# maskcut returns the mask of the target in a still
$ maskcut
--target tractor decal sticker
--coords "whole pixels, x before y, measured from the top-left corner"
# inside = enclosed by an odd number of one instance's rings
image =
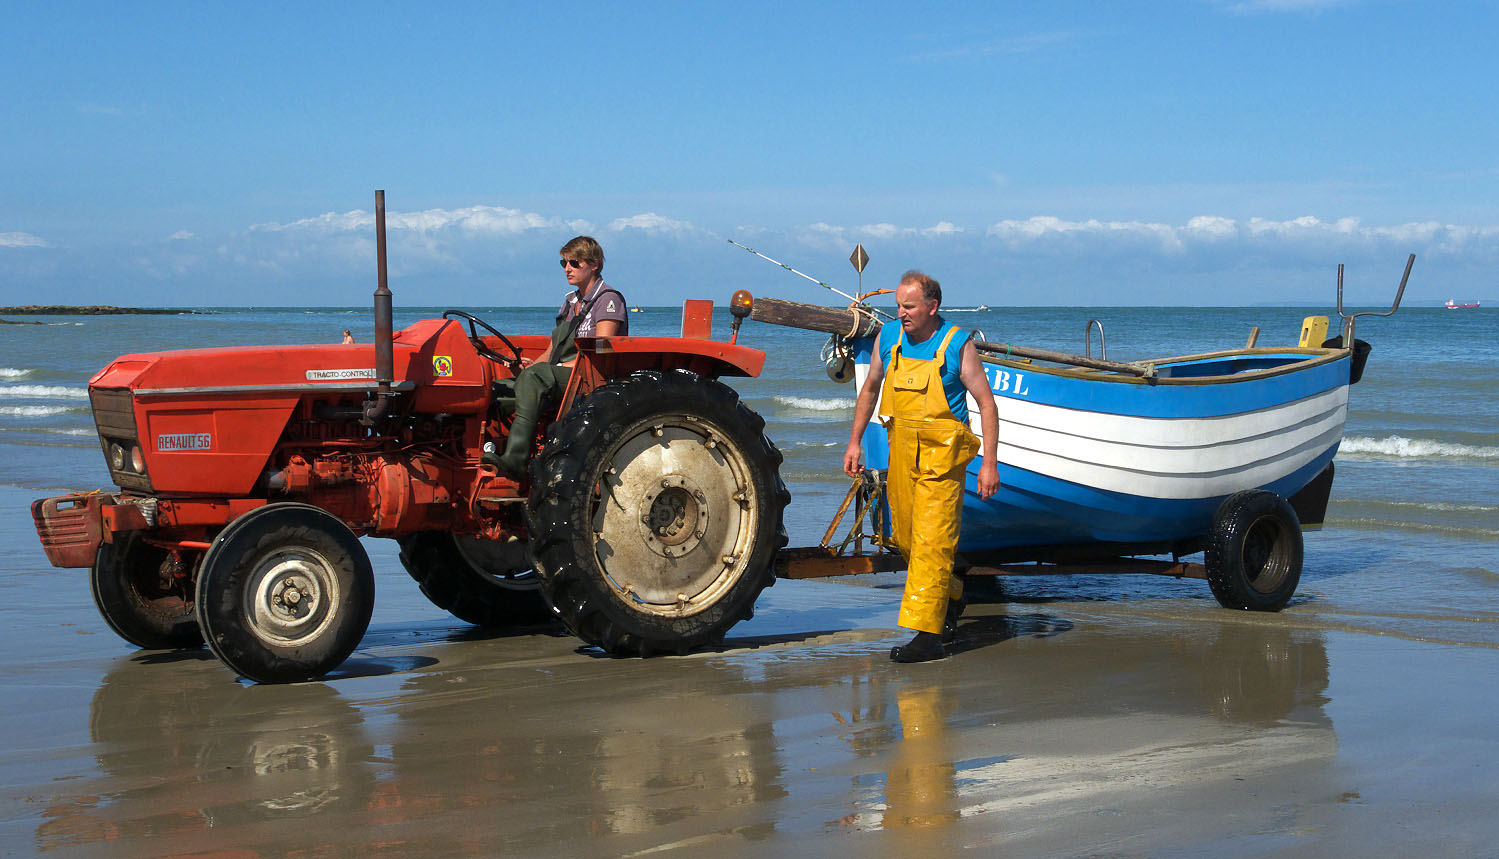
[[[174,452],[208,450],[212,449],[212,437],[210,433],[187,433],[183,434],[159,434],[157,438],[157,450],[164,452]]]
[[[453,370],[452,360],[451,356],[435,355],[432,360],[434,377],[448,377],[452,376]]]
[[[306,377],[307,381],[318,381],[356,379],[373,379],[376,375],[376,369],[363,369],[354,368],[350,369],[306,370]]]

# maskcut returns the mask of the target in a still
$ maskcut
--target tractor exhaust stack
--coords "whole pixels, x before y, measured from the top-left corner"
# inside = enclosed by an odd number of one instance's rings
[[[378,277],[377,288],[374,293],[374,335],[376,379],[378,386],[376,398],[366,402],[361,423],[366,426],[372,426],[385,414],[392,391],[393,377],[393,319],[392,294],[388,286],[385,222],[384,190],[377,190],[375,208]]]

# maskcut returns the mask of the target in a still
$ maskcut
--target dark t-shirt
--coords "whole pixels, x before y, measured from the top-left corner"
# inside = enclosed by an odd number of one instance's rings
[[[594,337],[598,321],[615,321],[620,324],[619,335],[628,335],[628,310],[621,292],[600,280],[583,304],[587,306],[591,300],[591,306],[576,333],[576,337]],[[566,296],[559,310],[557,318],[559,322],[573,317],[577,312],[579,299],[577,289]]]

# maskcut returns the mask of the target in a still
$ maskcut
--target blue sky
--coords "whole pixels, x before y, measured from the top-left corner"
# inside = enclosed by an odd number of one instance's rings
[[[725,243],[732,237],[845,289],[856,286],[847,255],[861,241],[871,256],[864,287],[890,286],[904,268],[921,267],[942,281],[950,304],[1237,304],[1331,300],[1337,263],[1346,263],[1349,302],[1388,303],[1408,252],[1419,254],[1407,300],[1492,296],[1499,263],[1498,5],[1387,0],[1163,0],[1159,2],[762,4],[3,3],[0,12],[0,303],[167,305],[365,305],[374,286],[373,189],[387,190],[392,285],[398,305],[551,305],[564,289],[555,250],[578,231],[597,235],[608,253],[605,275],[638,304],[674,304],[689,296],[725,300],[734,288],[817,302],[828,294]]]

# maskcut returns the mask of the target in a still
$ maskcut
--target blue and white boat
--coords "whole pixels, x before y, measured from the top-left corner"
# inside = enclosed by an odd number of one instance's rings
[[[1254,348],[1154,360],[1152,377],[1095,369],[1044,365],[1015,358],[986,356],[986,370],[999,412],[998,458],[1002,489],[988,501],[980,500],[974,487],[979,459],[971,465],[959,549],[968,552],[1096,543],[1176,546],[1203,538],[1223,500],[1242,490],[1263,489],[1289,499],[1329,468],[1341,440],[1347,413],[1352,355],[1346,348]],[[885,429],[874,421],[865,435],[866,466],[874,470],[889,466]],[[862,385],[874,339],[867,338],[855,344],[856,381]],[[974,434],[980,434],[977,405],[969,398]],[[1016,559],[1030,556],[1024,551],[1007,553]]]
[[[1370,346],[1354,337],[1356,316],[1390,316],[1397,310],[1415,258],[1411,254],[1391,310],[1344,313],[1339,265],[1337,310],[1343,321],[1342,336],[1326,341],[1327,317],[1308,317],[1297,347],[1255,347],[1256,332],[1244,348],[1126,363],[984,342],[977,343],[999,412],[997,450],[1001,489],[986,501],[976,493],[979,458],[970,464],[958,546],[958,563],[974,572],[1007,573],[1096,570],[1151,572],[1206,578],[1219,602],[1234,608],[1277,610],[1290,600],[1300,576],[1303,528],[1321,524],[1332,485],[1334,457],[1344,434],[1350,387],[1360,379]],[[834,379],[852,378],[862,388],[879,327],[872,323],[808,311],[754,307],[749,316],[833,333],[827,371]],[[864,456],[875,490],[862,496],[860,506],[877,516],[870,536],[888,534],[879,480],[889,461],[885,430],[876,420],[864,431]],[[829,572],[826,553],[841,553],[826,540],[821,548],[789,551],[789,559],[821,564],[805,576],[899,568],[875,560]],[[977,405],[969,395],[969,413],[973,432],[982,435]],[[1205,551],[1205,564],[1183,564],[1181,558]],[[1141,557],[1171,555],[1170,562]]]

